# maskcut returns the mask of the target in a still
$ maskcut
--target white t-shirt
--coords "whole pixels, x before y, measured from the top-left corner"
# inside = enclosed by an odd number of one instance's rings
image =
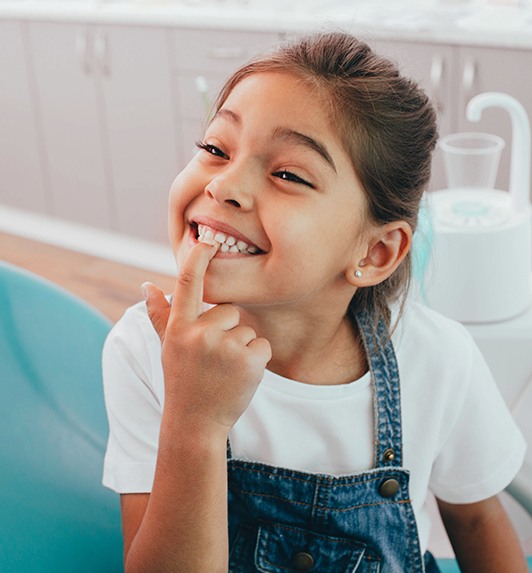
[[[392,337],[399,367],[403,432],[404,466],[411,472],[410,491],[419,530],[421,549],[426,550],[431,529],[426,504],[428,489],[445,502],[472,503],[494,495],[506,487],[522,465],[526,445],[500,394],[480,352],[465,327],[413,302],[402,317]],[[290,380],[267,371],[252,401],[230,433],[233,457],[314,473],[341,475],[361,472],[373,468],[373,403],[369,373],[350,384],[317,386]],[[120,493],[151,492],[157,456],[159,429],[164,399],[164,387],[159,340],[149,320],[143,302],[128,309],[109,335],[103,354],[104,387],[110,427],[110,434],[104,466],[103,484]]]

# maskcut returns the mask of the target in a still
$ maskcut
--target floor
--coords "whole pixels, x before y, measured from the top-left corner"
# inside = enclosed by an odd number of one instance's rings
[[[29,270],[67,289],[98,309],[115,323],[121,317],[126,308],[139,301],[142,297],[140,287],[142,283],[148,280],[156,284],[165,292],[172,292],[175,280],[170,276],[152,271],[114,262],[101,258],[68,250],[6,233],[0,232],[0,259]]]

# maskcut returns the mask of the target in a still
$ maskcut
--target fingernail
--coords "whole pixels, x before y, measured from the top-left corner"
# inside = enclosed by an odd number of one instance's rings
[[[216,248],[217,250],[220,246],[220,243],[216,241],[213,239],[202,239],[200,242]]]
[[[143,294],[143,296],[145,300],[148,298],[149,294],[149,284],[150,283],[146,282],[141,285],[141,290]]]

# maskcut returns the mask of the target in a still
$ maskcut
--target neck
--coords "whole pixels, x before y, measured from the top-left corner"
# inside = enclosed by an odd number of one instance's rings
[[[258,336],[268,339],[272,348],[272,358],[268,365],[269,370],[287,378],[311,384],[330,385],[344,384],[360,378],[367,370],[365,353],[358,335],[351,321],[345,314],[345,309],[332,314],[329,308],[326,315],[318,311],[292,312],[276,312],[269,308],[263,312],[255,310],[240,308],[242,322],[254,328]]]

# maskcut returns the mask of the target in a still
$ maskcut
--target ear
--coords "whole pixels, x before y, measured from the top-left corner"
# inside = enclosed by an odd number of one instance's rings
[[[346,277],[349,283],[357,287],[373,286],[383,281],[393,274],[408,253],[412,242],[412,230],[409,224],[404,221],[396,221],[376,228],[371,233],[368,241],[366,255],[353,263],[346,273]]]

